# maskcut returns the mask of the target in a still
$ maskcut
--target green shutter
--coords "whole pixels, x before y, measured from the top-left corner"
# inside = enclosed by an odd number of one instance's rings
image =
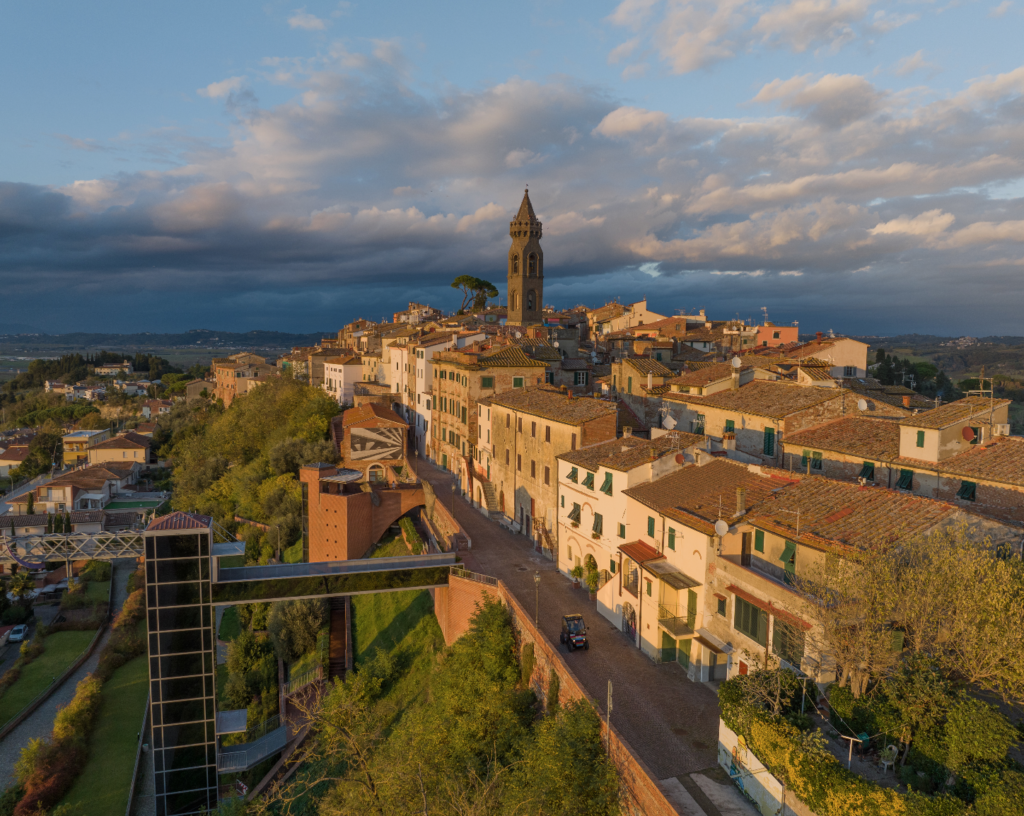
[[[567,478],[574,483],[578,483],[578,468],[573,467],[569,473]]]
[[[628,382],[627,393],[632,394],[632,377],[628,377]]]
[[[795,565],[796,543],[786,540],[784,550],[779,560],[783,562],[786,575],[787,582],[791,580],[795,575]]]
[[[668,533],[668,546],[670,550],[675,550],[675,541],[676,533],[674,529],[670,527]]]
[[[815,452],[812,454],[811,467],[812,470],[823,470],[822,453],[820,452]]]
[[[572,522],[579,523],[581,516],[581,506],[577,503],[573,503],[573,506],[571,510],[568,515],[568,517]]]
[[[958,499],[961,499],[967,501],[976,501],[976,483],[964,480],[961,485],[956,495]]]
[[[764,431],[764,441],[763,450],[765,455],[770,456],[774,456],[775,444],[775,435],[774,428],[766,427]]]
[[[612,495],[613,489],[613,474],[610,472],[606,472],[605,478],[601,488],[601,491],[607,495]]]
[[[603,534],[603,518],[601,514],[597,514],[595,513],[594,517],[593,528],[593,532],[599,535]]]
[[[922,430],[918,430],[916,440],[916,447],[920,448],[924,448],[925,432]]]
[[[652,596],[652,581],[648,580],[646,580],[646,593],[649,597]]]
[[[754,547],[756,551],[760,552],[764,552],[764,532],[758,529],[755,533],[755,538]]]
[[[513,377],[513,388],[519,388],[523,387],[524,378],[520,377]]]
[[[586,488],[593,490],[595,478],[595,474],[591,472],[587,472],[582,484]]]
[[[801,464],[801,468],[806,470],[811,454],[809,450],[805,449],[802,451]]]
[[[697,609],[697,595],[692,589],[688,589],[687,608],[687,624],[691,629],[695,628]]]
[[[621,540],[626,538],[626,530],[625,525],[620,523],[618,526],[618,536]]]
[[[611,575],[616,575],[616,563],[614,558],[611,558],[609,563],[610,563],[609,571]]]
[[[648,517],[648,523],[647,527],[648,531],[648,536],[653,538],[655,534],[655,521],[653,517]]]
[[[735,427],[734,420],[725,420],[725,432],[735,432]]]
[[[875,464],[872,462],[865,461],[858,477],[872,482],[874,479]]]
[[[896,486],[899,489],[910,490],[912,487],[914,471],[905,469],[900,471],[900,476]]]
[[[487,389],[492,389],[494,386],[494,377],[482,377],[481,382],[481,387]]]
[[[974,445],[979,444],[981,437],[981,428],[972,426],[971,429],[973,433],[973,437],[969,444]]]

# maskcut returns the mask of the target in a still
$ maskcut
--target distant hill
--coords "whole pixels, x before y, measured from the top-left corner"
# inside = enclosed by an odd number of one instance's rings
[[[258,330],[242,333],[197,329],[182,333],[166,334],[145,332],[130,334],[102,333],[89,333],[47,334],[31,331],[11,331],[25,327],[0,326],[0,342],[8,344],[20,341],[35,346],[44,346],[68,348],[109,348],[142,350],[153,348],[223,347],[228,348],[272,348],[276,349],[314,345],[324,337],[336,336],[336,332],[319,332],[300,334]]]
[[[0,323],[0,336],[9,335],[34,334],[40,334],[41,330],[35,327],[30,326],[26,324],[20,324]]]

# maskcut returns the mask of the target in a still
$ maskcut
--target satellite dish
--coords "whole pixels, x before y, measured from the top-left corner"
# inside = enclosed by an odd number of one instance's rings
[[[860,411],[867,411],[868,407],[867,401],[864,399],[858,399],[857,406]]]
[[[736,356],[731,359],[731,364],[734,369],[740,368],[742,364],[740,357]]]
[[[662,422],[663,426],[669,430],[674,430],[677,424],[676,420],[670,415],[668,415],[663,418]]]
[[[675,462],[678,464],[683,464],[685,460],[684,454],[680,453],[675,455]]]
[[[522,333],[518,331],[515,332],[515,337],[518,339],[522,337]]]
[[[715,533],[720,537],[722,537],[728,533],[729,527],[728,523],[723,520],[719,519],[714,525]]]
[[[969,426],[965,426],[962,431],[962,435],[964,439],[968,442],[972,442],[975,440],[976,436],[973,430]]]
[[[556,340],[553,344],[553,345],[555,348],[559,348],[560,346],[559,342],[557,341]]]

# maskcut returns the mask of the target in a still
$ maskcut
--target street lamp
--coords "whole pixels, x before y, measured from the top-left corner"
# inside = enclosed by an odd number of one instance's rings
[[[535,625],[539,627],[539,588],[541,579],[538,571],[535,571],[534,579],[535,585]]]
[[[452,496],[451,513],[454,521],[455,515],[455,504],[456,484],[453,482],[451,486]]]

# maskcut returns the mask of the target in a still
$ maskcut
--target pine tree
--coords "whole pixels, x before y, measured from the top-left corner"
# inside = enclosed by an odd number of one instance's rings
[[[53,525],[53,517],[47,512],[46,534],[50,534],[54,532]]]

